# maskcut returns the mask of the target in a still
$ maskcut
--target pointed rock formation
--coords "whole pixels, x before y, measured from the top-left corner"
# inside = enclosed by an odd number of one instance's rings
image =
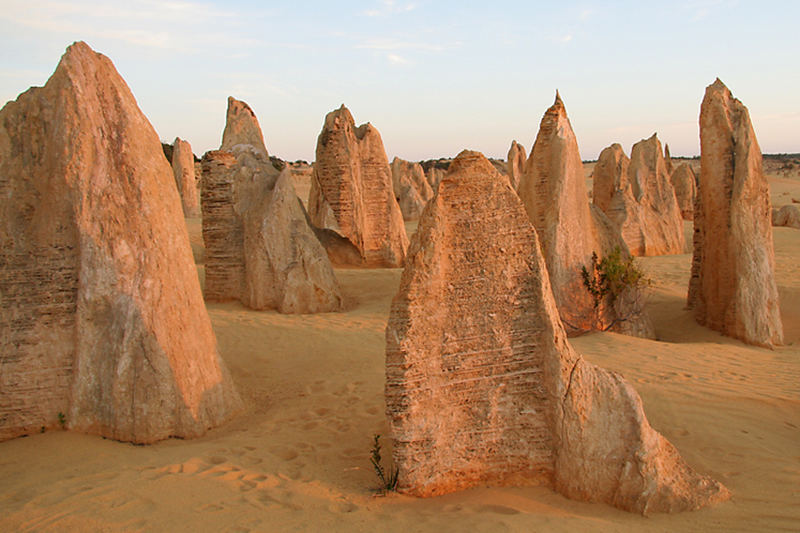
[[[674,170],[674,166],[672,161],[670,152],[668,144],[665,143],[664,148],[664,159],[665,167],[667,174],[671,176]]]
[[[507,155],[507,173],[512,186],[516,191],[519,187],[519,184],[522,176],[527,158],[525,148],[515,140],[513,140]]]
[[[403,264],[408,241],[401,212],[393,191],[391,171],[380,135],[370,123],[356,127],[352,116],[347,108],[343,105],[328,114],[318,139],[308,204],[310,219],[316,227],[331,230],[349,241],[359,251],[361,265],[379,267],[397,267]]]
[[[676,196],[668,175],[660,142],[655,134],[649,138],[634,144],[629,163],[618,145],[613,145],[606,156],[611,171],[598,173],[593,187],[599,188],[594,200],[620,231],[632,255],[646,256],[684,253],[685,244],[682,219]],[[627,179],[616,172],[627,164]],[[614,190],[609,202],[607,196],[609,190]],[[616,163],[612,162],[612,157],[617,159]]]
[[[418,163],[414,163],[395,157],[391,164],[392,179],[394,194],[403,216],[403,220],[417,220],[428,201],[432,198],[433,192],[425,176],[422,166]]]
[[[548,484],[571,498],[609,503],[626,510],[645,513],[693,509],[728,498],[724,486],[691,470],[667,441],[648,425],[638,394],[619,376],[588,363],[571,348],[560,322],[536,234],[517,195],[480,153],[464,151],[456,158],[424,214],[411,244],[399,291],[393,301],[386,333],[386,404],[394,442],[393,459],[399,470],[399,491],[421,496],[432,496],[483,484],[500,485]]]
[[[682,163],[671,173],[670,180],[673,186],[678,203],[682,218],[685,220],[693,220],[694,205],[696,194],[696,185],[697,179],[695,174],[691,167],[688,163]]]
[[[217,349],[216,340],[203,301],[174,179],[156,133],[110,60],[79,41],[68,48],[45,87],[30,89],[0,110],[0,354],[0,440],[59,425],[56,413],[64,413],[68,428],[124,441],[147,443],[170,437],[195,437],[228,419],[241,403]]]
[[[748,343],[767,347],[782,344],[783,338],[778,295],[774,277],[774,258],[769,187],[762,170],[762,155],[746,108],[719,79],[706,88],[700,114],[701,168],[694,218],[694,252],[688,299],[689,306],[694,309],[696,320],[701,324]]]
[[[264,157],[269,157],[263,138],[260,126],[255,114],[249,105],[232,97],[228,97],[228,103],[225,127],[220,150],[233,151],[237,146],[240,151],[247,145],[251,151]]]
[[[582,268],[590,265],[593,252],[602,257],[618,246],[628,254],[619,234],[599,211],[593,215],[590,209],[582,164],[576,139],[560,97],[556,94],[555,103],[545,113],[518,189],[518,193],[537,232],[561,318],[570,333],[584,332],[603,327],[602,323],[612,321],[612,316],[601,319],[599,325],[591,295],[584,285],[581,273]]]
[[[184,215],[186,217],[196,217],[200,215],[199,193],[196,185],[194,156],[189,143],[179,138],[176,138],[173,145],[172,166],[173,172],[178,190],[180,194]]]
[[[338,311],[342,306],[342,297],[328,256],[309,225],[303,207],[295,192],[291,179],[291,170],[285,166],[281,172],[267,158],[250,150],[237,147],[235,152],[217,151],[207,152],[203,158],[202,202],[203,212],[203,234],[206,251],[206,265],[205,298],[210,301],[238,300],[252,309],[276,309],[282,313],[312,313]]]

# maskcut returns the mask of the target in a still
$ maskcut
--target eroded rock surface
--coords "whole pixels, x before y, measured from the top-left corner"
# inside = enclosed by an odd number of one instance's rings
[[[571,348],[559,318],[537,236],[516,193],[480,153],[464,151],[456,158],[426,210],[410,246],[399,292],[394,298],[386,332],[386,403],[394,443],[393,458],[399,469],[399,491],[421,496],[437,495],[477,485],[549,485],[572,498],[609,503],[626,510],[645,513],[694,509],[729,497],[725,487],[691,470],[667,441],[648,425],[638,394],[620,377],[586,362]]]
[[[357,127],[348,109],[343,105],[327,115],[317,143],[315,164],[313,168],[308,212],[314,226],[332,231],[350,242],[360,254],[360,264],[365,266],[394,267],[403,265],[408,241],[401,212],[393,191],[391,171],[380,135],[370,123]]]
[[[206,265],[205,298],[210,301],[238,300],[252,309],[275,309],[283,313],[315,313],[341,310],[342,297],[328,256],[310,226],[301,203],[297,197],[291,179],[291,169],[286,165],[281,172],[269,159],[248,149],[236,148],[236,152],[212,151],[203,156],[203,234],[206,250]]]
[[[647,256],[683,253],[685,245],[682,218],[673,187],[670,181],[660,142],[655,134],[635,144],[628,163],[618,144],[611,146],[607,154],[608,171],[596,175],[597,182],[593,186],[596,192],[594,201],[601,207],[620,232],[631,253],[638,256]],[[627,164],[626,180],[618,173]],[[608,191],[614,191],[609,200]]]
[[[592,253],[603,256],[618,246],[627,254],[626,250],[618,231],[599,212],[592,216],[586,188],[583,167],[576,140],[563,103],[557,93],[555,102],[544,115],[518,190],[529,217],[538,235],[561,318],[569,333],[585,332],[603,327],[612,317],[597,317],[593,300],[582,279],[581,269],[590,265]]]
[[[177,190],[158,137],[110,60],[79,41],[68,48],[45,87],[30,89],[0,110],[0,369],[0,440],[58,425],[57,413],[63,413],[68,428],[124,441],[148,443],[169,437],[196,437],[228,419],[241,405],[219,352],[203,301]]]
[[[696,319],[700,324],[751,344],[769,346],[782,344],[783,338],[778,295],[774,277],[774,258],[769,187],[762,169],[762,155],[746,108],[719,79],[706,88],[700,115],[701,166],[694,220],[694,252],[687,304],[694,309]]]
[[[225,127],[220,150],[229,151],[236,149],[240,151],[247,147],[255,154],[259,154],[264,157],[269,157],[264,141],[260,126],[255,114],[249,105],[232,97],[228,97],[228,102]]]
[[[602,150],[592,172],[592,183],[593,187],[592,202],[606,214],[610,213],[612,200],[619,191],[623,191],[627,186],[627,174],[630,161],[620,144],[616,143]]]
[[[517,191],[524,170],[527,159],[525,148],[515,140],[513,140],[507,155],[507,174],[513,188]]]
[[[173,144],[173,153],[171,163],[175,180],[181,199],[184,216],[189,217],[196,217],[200,215],[199,193],[195,176],[195,166],[194,157],[190,143],[179,138],[176,138]]]
[[[432,198],[433,192],[427,180],[422,167],[419,163],[414,163],[395,157],[391,164],[393,190],[404,220],[417,220],[428,201]]]

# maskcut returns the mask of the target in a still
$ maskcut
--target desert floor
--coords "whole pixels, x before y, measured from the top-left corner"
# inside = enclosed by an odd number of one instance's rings
[[[171,439],[151,446],[135,446],[66,431],[52,431],[0,443],[0,531],[403,531],[749,531],[800,531],[800,229],[774,228],[776,268],[787,345],[772,350],[750,347],[697,325],[684,307],[691,255],[644,258],[640,261],[654,282],[650,303],[659,341],[649,341],[604,332],[572,339],[575,348],[593,362],[626,375],[641,394],[650,423],[674,443],[691,466],[723,482],[733,493],[732,501],[695,512],[644,517],[603,505],[571,501],[544,487],[475,489],[427,500],[398,495],[376,496],[377,481],[368,459],[373,433],[384,435],[384,462],[390,457],[383,398],[384,332],[391,300],[399,284],[400,269],[368,270],[340,269],[336,271],[348,303],[346,312],[296,317],[248,310],[236,303],[208,305],[221,352],[246,403],[245,411],[229,423],[193,441]],[[778,206],[800,197],[800,177],[771,175],[773,203]],[[189,219],[188,226],[201,278],[203,274],[200,220]],[[685,223],[686,236],[691,240],[691,223]]]

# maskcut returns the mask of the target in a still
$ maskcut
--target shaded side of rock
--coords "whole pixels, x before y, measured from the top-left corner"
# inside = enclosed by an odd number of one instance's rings
[[[236,208],[236,199],[237,195],[235,175],[239,163],[232,152],[220,151],[208,151],[202,158],[201,202],[202,210],[202,231],[205,250],[205,281],[204,294],[206,302],[239,300],[244,288],[244,239],[242,215]]]
[[[762,155],[746,108],[718,78],[713,84],[707,87],[700,112],[701,171],[698,183],[698,203],[701,207],[701,217],[695,211],[695,239],[692,276],[689,287],[688,302],[700,324],[751,344],[770,346],[782,344],[783,337],[778,295],[774,277],[774,258],[769,187],[762,168]]]
[[[513,140],[507,155],[507,173],[512,186],[516,190],[518,189],[527,159],[525,148],[515,140]]]
[[[433,192],[425,176],[422,166],[418,163],[414,163],[395,157],[391,164],[393,190],[404,220],[417,220],[428,201],[432,198]]]
[[[295,192],[289,168],[283,170],[270,194],[264,195],[260,203],[249,210],[244,221],[245,274],[245,290],[242,303],[253,309],[275,308],[282,313],[316,313],[342,310],[342,297],[328,256],[309,225],[302,206]]]

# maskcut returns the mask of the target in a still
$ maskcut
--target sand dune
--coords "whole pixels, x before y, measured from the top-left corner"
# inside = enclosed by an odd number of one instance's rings
[[[398,495],[376,496],[377,481],[368,460],[373,433],[385,435],[384,457],[390,456],[383,400],[384,330],[391,300],[399,284],[400,269],[336,269],[346,302],[346,312],[293,316],[251,311],[237,303],[208,305],[220,349],[246,405],[246,411],[230,423],[195,441],[171,440],[141,447],[63,431],[52,431],[0,443],[0,531],[437,531],[797,531],[800,526],[800,229],[774,228],[776,268],[787,345],[771,350],[751,347],[697,325],[684,307],[691,254],[642,258],[641,263],[654,281],[650,307],[659,341],[651,341],[602,332],[573,339],[575,348],[596,364],[623,373],[641,394],[650,423],[675,445],[690,465],[727,485],[734,497],[728,502],[695,512],[644,518],[603,505],[569,501],[548,488],[481,488],[425,500]],[[772,196],[800,198],[800,179],[780,178]],[[202,243],[199,220],[188,219],[191,239],[202,280]],[[691,240],[691,222],[683,227]]]

